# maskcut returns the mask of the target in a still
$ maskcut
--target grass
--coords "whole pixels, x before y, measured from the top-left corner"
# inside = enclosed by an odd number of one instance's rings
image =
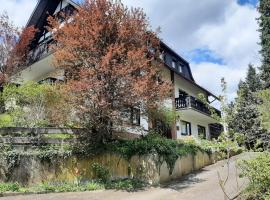
[[[44,134],[43,137],[47,139],[70,139],[74,138],[74,135],[70,134],[63,133],[61,134]]]
[[[21,187],[18,183],[0,183],[0,193],[9,192],[19,192],[19,191]]]
[[[44,183],[37,185],[26,187],[24,187],[17,183],[0,183],[0,193],[14,192],[23,193],[51,193],[74,192],[79,192],[90,191],[106,189],[114,189],[118,190],[135,191],[141,189],[142,189],[147,186],[147,184],[139,180],[135,179],[120,179],[118,180],[109,181],[105,183],[103,183],[94,181],[90,181],[82,183],[77,184],[73,182],[58,182]]]

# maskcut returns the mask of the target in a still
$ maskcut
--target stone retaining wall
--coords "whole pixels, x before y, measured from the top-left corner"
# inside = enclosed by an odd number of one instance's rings
[[[183,157],[179,157],[175,163],[173,170],[171,175],[167,164],[164,160],[161,165],[157,164],[159,159],[157,155],[137,156],[133,156],[129,162],[118,155],[112,154],[105,154],[88,158],[79,158],[74,156],[64,159],[56,159],[52,161],[43,161],[37,157],[29,156],[22,156],[18,161],[11,171],[7,171],[7,164],[0,157],[0,181],[7,181],[18,182],[27,185],[37,184],[43,182],[66,181],[74,181],[79,176],[84,180],[88,180],[93,178],[93,172],[91,168],[93,163],[99,163],[109,169],[113,179],[119,178],[134,177],[139,178],[153,184],[165,183],[171,180],[177,179],[191,172],[202,168],[213,163],[215,159],[213,155],[209,156],[208,154],[199,151],[195,156],[189,155]]]

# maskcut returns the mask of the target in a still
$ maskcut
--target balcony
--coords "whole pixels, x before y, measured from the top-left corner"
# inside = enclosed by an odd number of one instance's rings
[[[52,53],[53,49],[50,47],[55,43],[54,40],[51,38],[49,38],[41,42],[37,45],[37,47],[30,51],[29,56],[28,64],[29,66],[43,58]]]
[[[209,109],[203,102],[196,98],[191,96],[187,96],[185,97],[176,98],[175,101],[175,106],[177,110],[192,109],[193,109],[202,113],[206,115],[211,116],[211,111]],[[220,117],[221,117],[221,112],[218,110],[214,108],[213,108],[216,114]]]

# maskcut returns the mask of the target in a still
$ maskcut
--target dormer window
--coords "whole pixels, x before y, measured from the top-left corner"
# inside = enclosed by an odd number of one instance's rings
[[[174,59],[172,62],[172,68],[176,69],[177,67],[177,63]]]
[[[180,63],[178,66],[178,70],[177,68],[178,72],[182,73],[183,71],[183,67]]]
[[[161,60],[165,62],[165,54],[166,53],[162,52],[159,57]]]

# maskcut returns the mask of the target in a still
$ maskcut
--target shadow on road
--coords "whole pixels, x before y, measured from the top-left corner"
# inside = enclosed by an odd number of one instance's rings
[[[197,177],[198,174],[208,171],[208,170],[203,169],[198,171],[197,171],[191,174],[183,176],[183,177],[177,180],[175,180],[167,184],[162,186],[162,188],[167,188],[175,190],[179,192],[184,189],[191,187],[195,184],[200,183],[205,181],[207,180],[202,179]]]

